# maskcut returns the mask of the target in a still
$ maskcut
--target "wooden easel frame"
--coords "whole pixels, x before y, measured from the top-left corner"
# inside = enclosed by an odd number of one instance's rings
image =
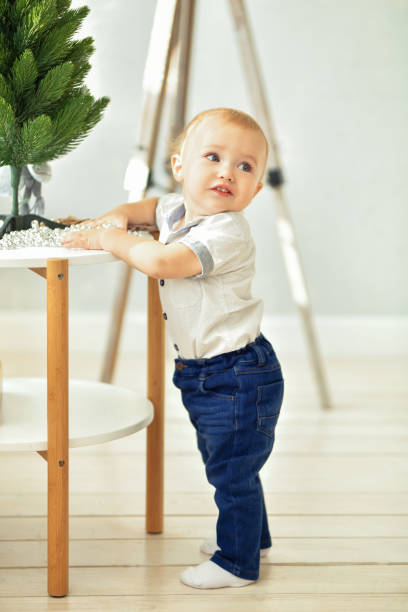
[[[143,100],[138,142],[135,155],[130,162],[126,184],[129,190],[129,201],[141,200],[150,184],[157,145],[157,139],[170,65],[173,79],[177,83],[176,92],[172,94],[173,118],[171,133],[179,133],[184,126],[185,112],[194,17],[195,0],[158,0],[149,47],[143,84]],[[292,296],[301,319],[319,394],[322,409],[326,410],[331,408],[327,379],[313,322],[309,295],[293,226],[283,188],[283,172],[275,132],[268,106],[259,64],[243,0],[229,0],[230,8],[236,33],[247,84],[247,89],[250,94],[255,116],[263,128],[270,145],[268,164],[267,182],[276,195],[277,231]],[[112,379],[130,281],[130,270],[126,270],[121,280],[113,315],[102,380],[108,382]]]

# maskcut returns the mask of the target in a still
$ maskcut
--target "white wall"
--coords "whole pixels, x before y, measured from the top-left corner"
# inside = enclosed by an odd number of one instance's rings
[[[286,191],[297,235],[315,314],[326,316],[393,316],[406,314],[408,298],[406,275],[408,243],[406,236],[407,223],[408,83],[408,3],[404,0],[246,0],[278,137],[287,182]],[[88,0],[91,12],[80,36],[93,35],[96,47],[88,82],[94,96],[108,95],[112,98],[103,120],[75,151],[53,163],[53,180],[43,188],[48,216],[94,216],[127,199],[121,184],[134,141],[141,100],[141,83],[155,3],[142,0]],[[226,0],[198,0],[197,19],[188,118],[210,106],[232,106],[251,111]],[[265,188],[247,211],[258,246],[255,292],[264,298],[266,315],[290,315],[295,313],[277,240],[273,194]],[[71,271],[71,311],[103,311],[110,307],[115,286],[117,266],[109,265]],[[0,271],[0,309],[43,309],[45,297],[41,279],[27,271]],[[145,278],[135,273],[130,308],[142,311],[145,301]],[[0,212],[7,212],[9,204],[3,200],[0,204]]]

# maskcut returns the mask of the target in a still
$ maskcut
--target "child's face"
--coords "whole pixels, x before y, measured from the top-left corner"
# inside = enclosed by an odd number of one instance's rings
[[[247,206],[262,187],[261,179],[266,161],[266,145],[262,135],[258,131],[242,127],[214,116],[205,118],[199,125],[195,126],[187,137],[181,156],[172,156],[172,166],[175,179],[183,184],[183,192],[187,209],[192,217],[203,215],[210,215],[228,211],[241,211]]]

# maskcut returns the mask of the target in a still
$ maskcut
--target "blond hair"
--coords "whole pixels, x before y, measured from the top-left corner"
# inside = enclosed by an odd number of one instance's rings
[[[218,117],[226,122],[232,123],[244,128],[256,131],[262,135],[265,142],[266,149],[265,166],[268,157],[269,147],[267,139],[260,125],[248,114],[240,110],[229,108],[222,107],[205,110],[199,113],[191,120],[183,130],[170,144],[170,155],[181,154],[188,136],[194,128],[200,124],[205,119],[213,116]]]

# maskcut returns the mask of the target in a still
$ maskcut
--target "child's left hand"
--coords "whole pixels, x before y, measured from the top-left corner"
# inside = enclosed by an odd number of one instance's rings
[[[104,230],[102,229],[98,230],[93,229],[89,230],[73,231],[68,232],[61,237],[61,243],[63,247],[70,248],[80,248],[92,250],[97,249],[95,250],[102,249],[101,242],[102,234]]]

